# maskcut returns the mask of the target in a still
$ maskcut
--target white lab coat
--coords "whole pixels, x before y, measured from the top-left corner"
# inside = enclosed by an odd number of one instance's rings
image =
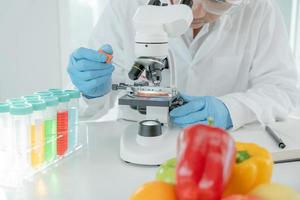
[[[219,19],[216,23],[205,26],[194,40],[192,39],[191,30],[181,37],[170,40],[170,48],[175,56],[177,84],[179,91],[189,95],[201,96],[208,95],[215,96],[224,102],[228,108],[233,122],[234,129],[256,120],[266,123],[285,119],[298,102],[297,77],[297,72],[288,41],[288,37],[282,16],[276,4],[271,0],[250,0],[249,4],[230,14]],[[111,44],[114,50],[114,62],[117,68],[113,74],[113,83],[130,82],[127,74],[131,67],[135,58],[134,51],[134,40],[135,32],[133,27],[132,18],[138,6],[146,3],[146,0],[110,0],[98,22],[89,42],[89,47],[95,49],[106,43]],[[103,97],[90,100],[82,99],[82,112],[86,117],[97,118],[107,112],[114,104],[116,97],[116,93],[111,93]]]

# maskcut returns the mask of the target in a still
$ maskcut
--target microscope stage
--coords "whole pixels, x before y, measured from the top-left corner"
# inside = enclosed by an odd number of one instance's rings
[[[138,106],[147,106],[164,107],[169,107],[173,104],[172,103],[176,97],[163,96],[155,97],[143,97],[130,95],[126,94],[128,95],[125,95],[120,98],[119,99],[119,105]]]

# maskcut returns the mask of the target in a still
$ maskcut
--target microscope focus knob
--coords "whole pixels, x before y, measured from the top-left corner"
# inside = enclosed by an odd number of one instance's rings
[[[112,89],[113,91],[117,91],[119,87],[119,85],[117,84],[112,84]]]

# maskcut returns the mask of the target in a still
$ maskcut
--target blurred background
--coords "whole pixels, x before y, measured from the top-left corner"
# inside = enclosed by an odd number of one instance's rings
[[[81,46],[86,46],[87,41],[92,30],[108,0],[12,0],[0,0],[0,101],[10,98],[28,94],[33,92],[55,87],[67,87],[68,79],[66,69],[70,53],[75,49]],[[290,43],[294,53],[298,68],[300,69],[300,0],[273,0],[278,3],[283,12],[290,38]]]

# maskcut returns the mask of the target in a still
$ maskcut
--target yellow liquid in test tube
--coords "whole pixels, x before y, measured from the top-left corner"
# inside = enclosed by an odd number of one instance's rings
[[[43,123],[39,123],[41,124],[32,125],[31,128],[31,163],[33,168],[37,168],[41,166],[43,164],[44,160],[44,139],[45,141],[44,127]]]

